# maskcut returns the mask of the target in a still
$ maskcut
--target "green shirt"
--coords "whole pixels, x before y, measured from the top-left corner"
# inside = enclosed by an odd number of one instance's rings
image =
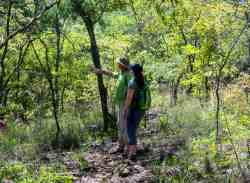
[[[132,77],[130,73],[131,72],[126,71],[124,72],[120,72],[117,76],[116,90],[115,95],[115,103],[119,105],[124,103],[125,102],[127,93],[128,85],[129,82]]]

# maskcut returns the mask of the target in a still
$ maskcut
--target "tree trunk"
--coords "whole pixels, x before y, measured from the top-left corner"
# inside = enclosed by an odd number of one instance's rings
[[[220,118],[220,99],[221,101],[220,96],[220,87],[221,81],[220,77],[221,77],[219,73],[217,77],[216,78],[215,94],[216,96],[216,114],[215,118],[216,122],[216,139],[217,151],[217,155],[220,155],[221,151],[221,130],[219,116]]]
[[[175,83],[173,90],[173,105],[176,105],[177,104],[178,94],[179,82]]]
[[[179,83],[175,82],[171,82],[171,86],[169,87],[171,87],[170,92],[170,106],[175,106],[177,104],[178,96],[178,91]]]
[[[194,72],[193,65],[195,61],[195,55],[189,55],[188,58],[188,63],[189,61],[187,68],[188,66],[187,71],[187,72],[192,74]],[[193,84],[191,82],[190,84],[187,90],[186,89],[186,94],[189,95],[193,94],[192,93],[193,88]]]
[[[66,88],[65,83],[62,89],[60,98],[61,110],[62,114],[64,111],[64,96]]]
[[[60,131],[59,118],[58,120],[59,110],[59,103],[60,99],[59,88],[59,70],[61,59],[61,46],[60,48],[61,35],[60,24],[58,14],[57,12],[55,24],[56,36],[56,57],[55,70],[56,74],[54,84],[54,93],[53,97],[54,111],[54,116],[56,121],[57,131],[57,138],[58,138]]]
[[[87,29],[91,45],[91,53],[93,62],[96,68],[101,68],[99,50],[97,46],[94,30],[94,26],[91,20],[88,16],[86,16],[83,14],[81,14],[81,16],[84,22]],[[109,116],[107,100],[107,90],[105,86],[104,87],[103,79],[102,75],[98,75],[97,78],[99,92],[101,100],[101,104],[103,116],[104,126],[104,131],[107,132],[109,127]]]
[[[5,68],[5,61],[4,63],[8,50],[9,41],[7,40],[3,46],[3,52],[0,59],[0,106],[5,106],[7,102],[6,103],[7,95],[7,89],[5,85],[4,86],[5,80],[4,82],[6,73]],[[6,38],[9,36],[10,32],[10,23],[11,17],[12,1],[9,1],[9,3],[7,13],[6,26],[5,30],[5,34]]]
[[[248,68],[250,65],[250,38],[248,38],[248,58],[247,56]],[[249,74],[250,70],[249,67],[247,71]]]
[[[209,91],[210,91],[209,85],[208,81],[209,83],[208,77],[205,76],[204,82],[205,94],[205,101],[208,102],[210,97]]]
[[[178,91],[180,82],[183,75],[183,73],[181,73],[178,77],[176,81],[172,83],[171,96],[171,105],[174,106],[177,104],[178,96]]]
[[[51,94],[51,101],[53,109],[53,114],[55,121],[57,130],[56,135],[56,139],[57,141],[61,130],[60,129],[60,125],[58,116],[59,114],[59,103],[57,95],[57,91],[58,87],[59,86],[55,87],[55,84],[59,84],[55,81],[57,79],[53,79],[52,70],[50,64],[48,49],[47,45],[46,44],[43,40],[40,39],[40,41],[44,47],[45,49],[45,54],[46,66],[43,65],[33,45],[33,49],[36,57],[46,76],[47,80],[48,81]],[[58,41],[60,45],[60,39],[58,36],[58,34],[56,34],[57,44],[56,46],[57,52],[58,55],[61,52],[57,49],[61,49],[58,46]],[[59,62],[58,61],[57,59],[60,59],[60,57],[56,56],[56,62]],[[56,63],[55,66],[58,64],[58,67],[59,67],[59,64],[58,63]],[[59,68],[55,68],[57,71]],[[57,72],[56,74],[58,74]]]

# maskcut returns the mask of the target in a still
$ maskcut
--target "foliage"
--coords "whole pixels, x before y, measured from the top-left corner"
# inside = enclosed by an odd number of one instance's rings
[[[58,183],[60,182],[71,183],[73,182],[73,178],[66,173],[60,174],[55,173],[55,172],[56,171],[51,168],[44,166],[43,166],[39,169],[38,176],[34,175],[33,176],[32,167],[28,167],[27,165],[20,163],[15,163],[13,164],[6,165],[2,167],[1,168],[0,175],[0,179],[1,181],[6,180],[12,180],[16,182],[34,183],[36,182],[39,183],[45,182]]]
[[[188,142],[181,155],[168,160],[164,163],[155,162],[155,173],[159,172],[162,167],[175,166],[181,167],[181,172],[172,177],[160,176],[158,182],[190,182],[201,179],[222,182],[222,178],[235,181],[241,172],[235,171],[234,174],[224,175],[223,171],[239,167],[235,153],[239,155],[240,164],[245,164],[247,151],[246,142],[249,138],[249,91],[250,81],[249,74],[250,58],[249,27],[250,17],[249,1],[229,1],[173,0],[169,1],[155,0],[75,0],[33,1],[27,0],[11,1],[0,1],[0,116],[7,124],[7,130],[0,132],[0,159],[23,159],[31,160],[45,152],[55,150],[81,150],[95,142],[103,141],[104,135],[101,129],[105,126],[102,120],[103,97],[107,88],[107,110],[113,115],[116,111],[113,96],[115,89],[115,80],[106,76],[103,80],[92,73],[93,58],[101,56],[97,65],[117,73],[116,59],[127,55],[132,63],[140,63],[144,66],[145,74],[153,89],[153,110],[160,111],[155,125],[163,135],[179,135]],[[20,176],[27,177],[26,182],[72,182],[72,177],[42,165],[37,178],[26,163],[16,162],[9,165],[1,161],[0,182],[3,178],[21,182]],[[82,170],[86,168],[86,163],[78,154],[77,159],[82,162]],[[221,160],[217,155],[219,145],[222,150]],[[213,172],[206,172],[211,163]],[[221,142],[216,143],[219,135]],[[88,38],[95,37],[95,42]],[[92,51],[95,46],[98,52]],[[98,90],[101,85],[104,90]],[[220,172],[225,177],[220,177]]]

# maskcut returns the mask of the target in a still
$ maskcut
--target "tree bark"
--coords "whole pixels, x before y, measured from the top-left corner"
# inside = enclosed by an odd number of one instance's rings
[[[82,13],[81,16],[84,22],[87,29],[91,45],[91,53],[93,62],[96,68],[101,68],[100,58],[99,49],[98,49],[95,35],[94,30],[94,25],[90,18]],[[104,86],[103,79],[102,75],[97,75],[97,80],[99,92],[101,100],[101,104],[103,116],[104,126],[104,131],[107,132],[109,127],[109,119],[108,105],[107,101],[108,97],[106,96],[108,96],[106,87]]]
[[[51,101],[53,109],[53,114],[55,121],[57,129],[56,135],[56,139],[57,141],[61,130],[60,128],[60,124],[58,116],[59,112],[58,107],[59,101],[57,101],[57,96],[55,88],[56,88],[54,84],[55,84],[55,79],[53,79],[53,76],[51,72],[51,67],[49,63],[49,59],[48,48],[46,44],[43,40],[40,39],[41,44],[42,44],[45,49],[45,54],[46,66],[43,65],[39,56],[34,46],[35,45],[32,45],[34,52],[35,55],[44,73],[49,84],[49,86],[51,94]],[[57,49],[57,54],[60,53]],[[57,42],[59,40],[58,36],[57,38]],[[57,58],[55,59],[61,58],[57,56]],[[59,42],[60,44],[60,41]]]
[[[221,152],[221,134],[220,119],[219,120],[220,114],[220,106],[221,108],[220,103],[221,105],[220,100],[221,100],[220,97],[220,90],[221,78],[221,74],[219,73],[216,77],[215,89],[216,101],[216,117],[215,115],[216,123],[216,139],[217,151],[217,155],[219,156]]]
[[[6,88],[4,86],[4,81],[6,73],[5,68],[5,59],[8,51],[9,41],[7,40],[0,49],[3,47],[3,52],[0,59],[0,106],[5,106],[6,102],[4,102],[6,99],[7,91],[6,93]],[[12,1],[9,1],[8,9],[7,12],[7,16],[5,32],[5,36],[8,37],[10,33],[10,23],[11,17]]]
[[[60,23],[59,21],[58,12],[57,12],[55,24],[56,36],[56,57],[55,70],[56,74],[54,84],[54,114],[56,122],[57,130],[57,138],[58,138],[60,131],[59,118],[58,120],[59,110],[59,103],[60,99],[59,88],[59,70],[61,59],[61,45],[60,47],[61,37]]]
[[[205,75],[204,82],[205,96],[205,102],[208,102],[210,97],[210,93],[209,95],[210,92],[210,89],[208,81],[209,82],[207,75],[206,77]]]
[[[174,81],[172,86],[171,93],[171,105],[174,106],[177,104],[178,96],[178,91],[180,82],[182,77],[184,73],[181,73],[178,77],[175,82]]]
[[[187,67],[187,73],[191,73],[192,74],[194,72],[193,65],[195,61],[195,55],[189,55],[188,58],[188,67],[187,65],[188,69]],[[189,95],[193,94],[192,93],[193,88],[193,84],[191,82],[190,84],[187,90],[186,89],[186,94]]]
[[[248,38],[248,64],[250,64],[250,38]]]

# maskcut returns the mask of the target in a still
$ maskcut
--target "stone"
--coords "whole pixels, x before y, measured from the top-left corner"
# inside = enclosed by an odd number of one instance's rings
[[[2,183],[14,183],[14,181],[10,180],[4,179]]]
[[[128,176],[130,172],[128,168],[124,168],[124,169],[120,171],[119,176],[123,177],[127,177]]]
[[[139,172],[143,172],[145,170],[142,166],[138,165],[134,165],[134,169],[138,171]]]

